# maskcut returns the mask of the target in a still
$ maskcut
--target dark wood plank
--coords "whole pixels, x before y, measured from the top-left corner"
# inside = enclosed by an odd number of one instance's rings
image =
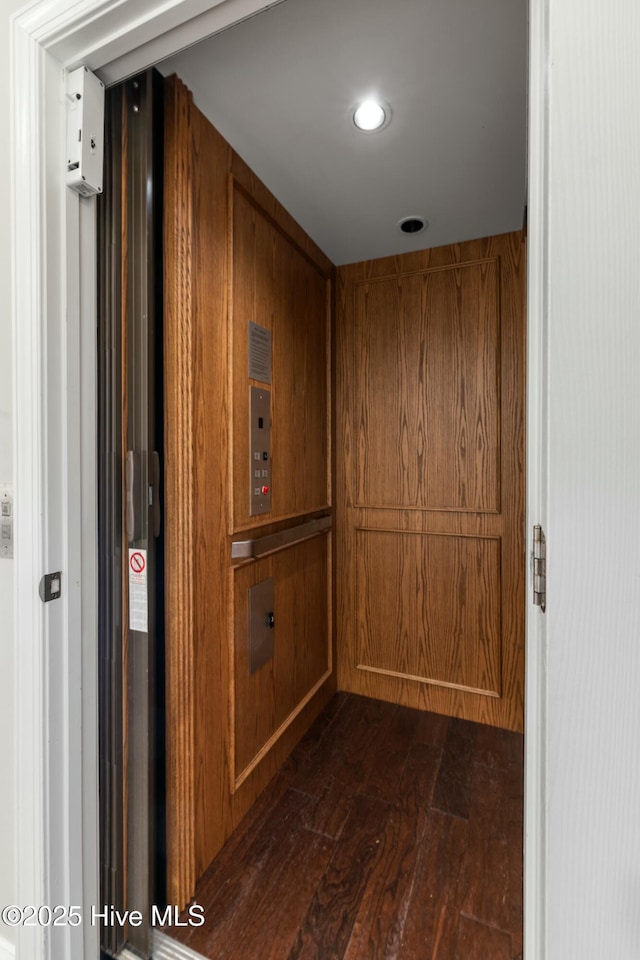
[[[287,760],[292,765],[296,771],[307,762],[309,757],[314,754],[332,726],[337,719],[342,709],[350,698],[348,694],[338,692],[332,696],[327,705],[295,747]]]
[[[389,722],[372,743],[367,775],[360,792],[378,797],[392,803],[397,803],[399,798],[399,785],[415,735],[419,716],[419,711],[404,707],[398,707],[390,717]]]
[[[450,960],[494,960],[512,960],[511,938],[508,934],[485,925],[471,918],[461,915],[459,921],[456,942],[456,951]]]
[[[383,857],[385,846],[384,842],[390,806],[374,798],[361,796],[356,799],[341,838],[337,843],[330,864],[316,891],[289,955],[289,960],[336,960],[343,957],[352,932],[355,919],[371,878]]]
[[[509,851],[509,880],[510,930],[512,937],[512,947],[514,959],[523,953],[524,894],[523,871],[524,863],[523,847],[524,843],[523,823],[511,821],[509,825],[509,831],[507,839]]]
[[[311,834],[306,830],[298,829],[292,835],[292,844],[286,848],[286,853],[278,870],[263,874],[263,882],[260,888],[260,899],[247,922],[230,948],[228,955],[231,960],[246,960],[251,957],[257,960],[284,960],[291,949],[318,885],[326,870],[334,849],[334,842],[325,836]]]
[[[206,908],[206,927],[175,930],[178,939],[212,960],[416,960],[522,960],[522,756],[517,743],[499,734],[487,737],[478,725],[426,715],[357,697],[338,697],[315,723],[198,885],[197,900]],[[307,794],[300,785],[319,792]]]
[[[434,808],[450,815],[468,819],[469,809],[471,798],[471,783],[475,745],[478,725],[468,721],[452,719],[449,724],[444,744],[441,764],[432,802]]]
[[[293,759],[297,772],[291,786],[315,798],[315,803],[305,810],[305,826],[309,829],[335,838],[339,836],[350,812],[353,798],[365,771],[360,761],[367,754],[364,746],[373,736],[373,728],[377,729],[393,715],[395,707],[381,706],[365,698],[347,695],[347,706],[337,694],[332,711],[336,722],[321,727],[323,713],[301,745],[294,751]],[[362,749],[358,755],[358,743]]]
[[[347,960],[388,960],[397,957],[407,914],[409,910],[414,877],[416,852],[420,839],[420,819],[415,811],[410,813],[391,808],[380,843],[380,854],[363,895],[346,951],[343,956]]]
[[[420,711],[415,736],[416,742],[436,746],[442,747],[445,741],[450,721],[448,716],[427,711]]]
[[[333,724],[338,721],[341,711],[350,699],[350,695],[343,692],[336,692],[326,706],[294,749],[292,756],[300,758],[315,747]]]
[[[483,724],[478,726],[477,732],[475,754],[475,762],[502,769],[512,767],[522,770],[524,754],[524,738],[522,734]]]
[[[322,738],[316,749],[307,755],[292,783],[293,787],[312,796],[321,797],[331,777],[346,786],[355,787],[364,782],[372,763],[371,750],[392,718],[397,708],[393,705],[360,697],[354,697],[342,708],[340,723],[332,726]]]
[[[218,855],[213,861],[198,883],[197,898],[201,901],[209,889],[215,889],[218,883],[224,883],[227,876],[243,858],[253,842],[255,837],[268,828],[268,822],[277,810],[296,772],[296,765],[290,756],[279,771],[256,801],[238,827],[231,835]],[[305,809],[308,804],[308,799],[300,805],[300,816],[305,817]],[[183,920],[187,918],[186,907],[181,916]]]
[[[437,748],[415,743],[409,752],[400,781],[394,783],[397,794],[397,805],[390,810],[386,826],[383,851],[363,898],[344,960],[392,960],[401,955],[402,938],[414,888],[418,854],[425,830],[428,807],[440,760],[440,752]]]
[[[205,906],[207,922],[204,926],[191,928],[181,940],[206,956],[218,958],[228,957],[240,935],[247,925],[263,898],[266,882],[276,878],[295,847],[296,830],[301,828],[301,810],[311,801],[302,794],[286,791],[280,802],[261,820],[256,821],[243,836],[236,849],[220,854],[197,887],[197,901]]]
[[[511,767],[507,769],[493,768],[476,763],[473,767],[468,843],[463,865],[464,881],[464,894],[461,909],[467,915],[508,932],[517,933],[522,927],[522,820],[511,822],[512,798],[522,791],[522,774]],[[517,852],[514,858],[513,847]]]
[[[505,824],[514,821],[522,822],[523,804],[523,770],[514,768],[502,769],[473,763],[470,770],[470,783],[471,795],[469,805],[469,816],[483,825],[486,833],[496,828],[500,836],[504,836]]]
[[[416,958],[423,960],[464,960],[456,956],[455,949],[460,909],[459,870],[468,842],[468,824],[466,820],[435,811],[431,811],[418,855],[412,896],[403,932],[399,957]]]
[[[462,884],[464,888],[464,895],[461,902],[461,909],[464,913],[492,926],[505,930],[511,930],[512,922],[512,905],[510,901],[511,885],[511,871],[508,844],[504,837],[486,835],[481,824],[473,820],[468,823],[467,844],[462,861]]]
[[[355,792],[345,786],[342,782],[331,777],[327,783],[323,792],[319,798],[313,798],[313,803],[306,808],[303,814],[303,821],[306,828],[311,831],[336,839],[340,836],[351,811]]]

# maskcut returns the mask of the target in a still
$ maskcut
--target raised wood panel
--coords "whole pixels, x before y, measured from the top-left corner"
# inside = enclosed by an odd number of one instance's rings
[[[233,444],[233,519],[235,531],[261,525],[327,508],[329,501],[329,380],[326,360],[329,344],[328,277],[323,267],[312,260],[301,246],[232,178],[231,182],[233,269],[231,312],[232,348]],[[252,518],[249,514],[250,485],[248,476],[249,450],[249,386],[248,371],[248,325],[251,320],[272,333],[272,384],[266,388],[271,392],[271,443],[272,453],[271,512],[267,515]]]
[[[338,688],[410,706],[518,730],[523,728],[524,655],[524,472],[525,246],[520,232],[341,267],[337,270],[335,352],[336,406],[336,566],[340,571],[336,592]],[[474,572],[475,587],[463,597],[468,609],[458,609],[461,572],[451,573],[451,557],[425,563],[436,535],[442,544],[466,537],[469,546],[482,540],[488,565]],[[428,668],[420,645],[438,619],[445,624],[432,667]],[[436,612],[419,597],[432,577],[439,581]],[[464,633],[462,652],[453,650],[451,624]],[[470,574],[473,556],[460,557]],[[485,643],[492,636],[487,648],[473,649],[474,642]],[[489,634],[478,625],[489,618]],[[468,605],[475,596],[475,615]]]
[[[499,263],[494,259],[358,282],[355,286],[355,320],[354,379],[358,408],[357,504],[364,506],[384,506],[446,510],[500,511],[500,358]]]
[[[329,262],[195,107],[190,93],[175,76],[165,82],[165,443],[167,794],[167,900],[183,906],[193,895],[194,885],[336,688],[332,673],[322,683],[306,683],[318,674],[317,624],[306,622],[314,603],[298,596],[293,606],[296,622],[312,633],[315,641],[302,657],[297,649],[295,684],[287,699],[304,691],[262,753],[235,791],[234,687],[233,584],[235,573],[231,561],[233,438],[245,434],[248,421],[232,402],[232,231],[231,182],[266,239],[271,265],[268,282],[263,268],[267,254],[262,247],[244,248],[242,270],[259,279],[252,287],[259,301],[267,300],[271,282],[281,291],[271,307],[291,325],[274,324],[274,335],[294,341],[289,353],[296,363],[307,362],[316,349],[318,395],[305,396],[301,387],[296,387],[297,402],[315,407],[307,420],[296,413],[296,436],[286,454],[298,459],[296,510],[315,502],[322,482],[322,505],[327,501],[328,463],[312,471],[324,479],[305,493],[300,464],[310,465],[306,428],[320,420],[325,434],[318,447],[328,457],[329,400],[327,393]],[[251,695],[270,697],[268,703],[249,699],[242,684],[238,691],[253,714],[258,739],[240,743],[242,761],[265,735],[265,719],[280,716],[281,706],[274,702],[274,690],[250,690]],[[328,610],[331,574],[326,562],[318,577],[325,590],[323,653],[325,657],[331,638]],[[305,573],[295,570],[302,589],[313,599],[320,588]],[[287,313],[281,307],[286,274],[293,284]],[[322,305],[302,311],[314,283]],[[279,529],[268,516],[260,533]],[[246,352],[240,369],[248,391]],[[279,418],[286,417],[286,406],[276,408]],[[289,379],[281,397],[295,386]],[[299,264],[306,280],[296,280]],[[315,322],[305,330],[305,315]],[[295,333],[294,320],[304,328]]]
[[[165,546],[167,558],[180,557],[179,563],[166,565],[165,600],[166,708],[172,731],[166,742],[166,798],[167,896],[171,902],[183,903],[196,881],[195,786],[195,717],[190,705],[194,702],[195,612],[194,608],[195,470],[193,441],[195,388],[192,362],[194,331],[192,256],[193,236],[193,153],[190,142],[190,103],[171,82],[166,88],[165,111],[166,126],[164,212],[165,216],[164,253],[166,263],[164,295],[165,490]]]
[[[500,546],[499,539],[357,529],[356,534],[357,576],[356,591],[357,626],[359,643],[357,668],[403,679],[452,687],[499,697],[501,690],[501,604]],[[387,586],[381,593],[380,584]]]
[[[234,581],[234,630],[233,634],[234,684],[234,787],[239,786],[274,737],[278,736],[321,682],[326,679],[331,668],[331,638],[328,582],[330,549],[330,535],[322,535],[235,570]],[[274,614],[274,657],[251,675],[249,668],[249,587],[273,576],[275,587]]]

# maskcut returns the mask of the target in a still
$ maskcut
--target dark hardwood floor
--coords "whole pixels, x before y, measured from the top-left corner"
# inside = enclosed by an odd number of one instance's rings
[[[202,928],[181,928],[172,935],[211,960],[440,960],[522,960],[522,877],[523,737],[514,733],[340,693],[330,703],[199,883],[195,900],[205,908],[206,922]]]

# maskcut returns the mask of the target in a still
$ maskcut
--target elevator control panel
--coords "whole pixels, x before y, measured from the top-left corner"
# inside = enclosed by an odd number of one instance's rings
[[[270,391],[262,388],[250,386],[250,505],[249,514],[253,516],[269,513],[271,509],[271,482],[272,478],[270,432],[271,427],[270,412]]]

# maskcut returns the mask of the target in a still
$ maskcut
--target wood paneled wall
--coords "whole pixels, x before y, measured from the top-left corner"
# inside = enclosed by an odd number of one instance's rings
[[[248,318],[272,333],[273,379],[271,386],[272,499],[270,515],[250,518],[246,467],[250,459],[248,430],[234,429],[232,506],[233,528],[235,532],[329,508],[329,379],[326,364],[329,353],[328,263],[319,264],[260,206],[235,175],[230,184],[233,279],[231,304],[232,374],[233,422],[239,424],[249,423],[249,399],[247,373],[248,339]]]
[[[336,509],[338,632],[338,684],[341,689],[522,731],[524,675],[524,475],[525,245],[518,233],[339,268],[336,332],[337,437],[336,442]]]
[[[332,265],[194,106],[190,93],[176,77],[166,80],[165,151],[165,468],[168,902],[185,904],[194,893],[195,883],[333,691],[331,616],[331,537],[329,533],[256,562],[231,563],[231,539],[241,530],[264,535],[330,508],[330,313]],[[261,517],[248,517],[248,328],[249,319],[273,331],[272,430],[273,479],[272,513]],[[247,661],[248,586],[269,575],[276,579],[276,650],[272,661],[250,676]]]
[[[233,666],[233,724],[234,736],[232,781],[235,789],[240,786],[278,737],[282,726],[328,677],[332,662],[329,619],[330,540],[323,536],[314,538],[234,570],[234,613],[233,648],[230,652]],[[273,660],[253,674],[249,673],[247,598],[250,587],[271,576],[275,584],[275,648]]]

